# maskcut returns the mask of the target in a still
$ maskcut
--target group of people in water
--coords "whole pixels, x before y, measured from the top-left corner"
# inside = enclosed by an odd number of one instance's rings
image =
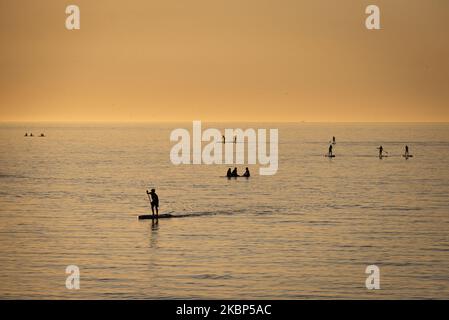
[[[250,172],[248,167],[246,167],[245,172],[244,171],[243,175],[239,175],[236,166],[231,172],[231,168],[228,168],[227,174],[225,175],[229,178],[236,177],[244,177],[249,178],[250,176]]]
[[[27,131],[24,136],[25,137],[34,137],[33,133],[28,134]],[[44,133],[42,133],[38,136],[41,137],[45,137]]]
[[[335,157],[335,155],[333,153],[333,145],[337,144],[336,143],[336,140],[335,135],[332,139],[332,141],[329,147],[327,156],[330,157]],[[384,151],[387,155],[388,153],[388,152],[384,150],[383,146],[381,145],[377,148],[379,151],[379,158],[385,157],[384,156]],[[405,151],[403,155],[405,158],[412,157],[409,152],[409,146],[407,145],[405,145]]]

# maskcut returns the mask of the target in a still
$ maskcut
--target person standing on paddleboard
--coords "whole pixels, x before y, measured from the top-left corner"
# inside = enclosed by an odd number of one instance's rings
[[[154,211],[156,208],[156,216],[158,216],[159,200],[158,196],[155,192],[155,189],[151,189],[151,193],[150,191],[149,193],[147,189],[147,194],[151,197],[150,201],[151,205],[151,208],[153,216],[154,216],[155,211]]]
[[[407,144],[405,147],[405,154],[404,154],[407,158],[409,155],[409,148]]]
[[[329,147],[328,156],[331,157],[333,156],[333,148],[332,143]]]
[[[382,145],[378,148],[379,150],[379,157],[381,158],[383,155],[383,149]]]

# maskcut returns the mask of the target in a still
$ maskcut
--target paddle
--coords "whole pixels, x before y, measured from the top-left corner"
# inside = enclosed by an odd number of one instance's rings
[[[146,191],[150,204],[150,209],[151,207],[151,199],[150,194],[147,189]],[[154,215],[153,212],[152,214]]]

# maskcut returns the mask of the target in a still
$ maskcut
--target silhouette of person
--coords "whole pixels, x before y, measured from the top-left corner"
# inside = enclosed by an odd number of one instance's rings
[[[226,140],[224,135],[222,135],[222,143],[224,144]]]
[[[41,132],[40,137],[44,137],[46,136],[42,133]]]
[[[383,149],[382,145],[378,148],[379,150],[379,157],[382,157],[383,155]]]
[[[248,168],[247,166],[243,175],[243,177],[245,177],[249,178],[250,177],[250,173]]]
[[[150,191],[149,193],[147,189],[147,193],[151,198],[150,202],[151,204],[151,208],[153,216],[154,216],[155,210],[156,208],[156,216],[158,217],[159,200],[158,196],[155,192],[155,189],[151,189],[151,193]]]
[[[234,144],[238,143],[237,142],[237,136],[234,136]]]
[[[231,168],[228,168],[226,176],[229,178],[233,176],[232,175]]]
[[[30,137],[33,137],[33,135],[34,134],[30,133]]]
[[[27,137],[28,135],[28,133],[24,133],[26,134],[23,136]]]
[[[235,167],[231,174],[232,177],[238,177],[237,168]]]
[[[335,145],[336,142],[336,139],[334,135],[332,141]]]
[[[329,147],[328,156],[331,156],[329,157],[333,156],[333,147],[331,144]]]
[[[405,156],[409,156],[409,148],[407,144],[405,147]]]

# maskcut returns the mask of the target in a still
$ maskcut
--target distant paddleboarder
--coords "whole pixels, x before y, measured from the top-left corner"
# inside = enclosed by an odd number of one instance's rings
[[[332,141],[333,144],[336,144],[336,140],[335,136],[333,136]]]
[[[226,142],[225,136],[223,134],[222,136],[222,143],[225,144]]]
[[[379,157],[382,158],[383,156],[383,149],[382,145],[378,148],[379,152]]]
[[[155,189],[151,189],[151,193],[150,191],[149,193],[147,189],[147,194],[150,198],[150,200],[152,213],[153,217],[156,209],[156,217],[158,217],[159,200],[158,196],[155,192]]]
[[[237,136],[234,136],[234,144],[238,143],[237,142]]]
[[[333,148],[332,143],[329,147],[328,154],[329,157],[333,157]]]
[[[409,155],[409,148],[407,144],[405,147],[405,154],[404,154],[407,158]]]

